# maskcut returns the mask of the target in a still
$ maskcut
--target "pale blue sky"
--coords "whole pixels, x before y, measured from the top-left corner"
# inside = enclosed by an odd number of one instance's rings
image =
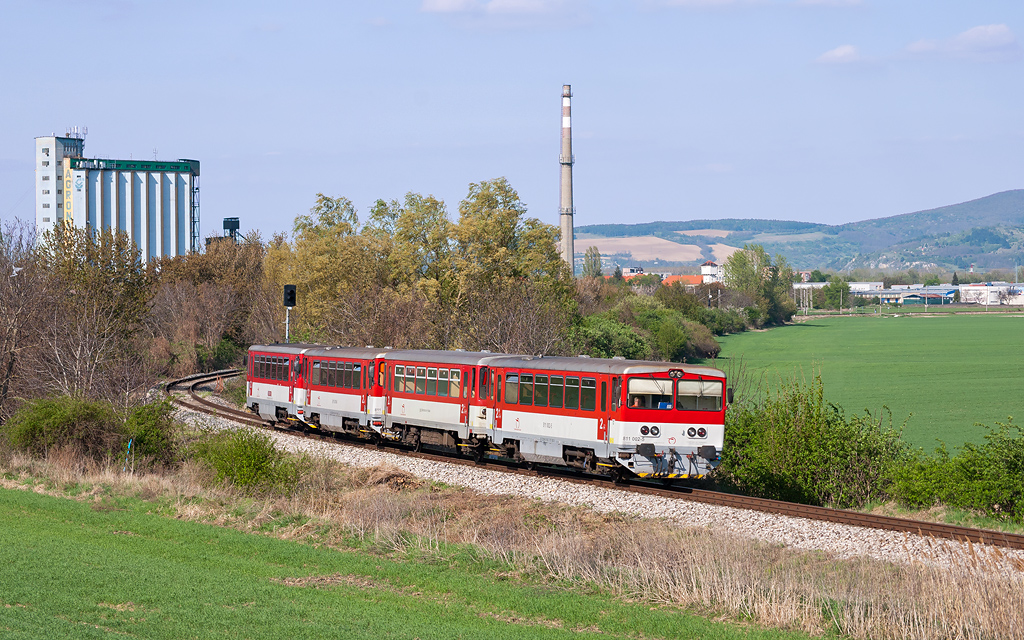
[[[397,0],[386,2],[142,2],[137,0],[0,2],[0,219],[34,218],[33,137],[87,125],[86,156],[200,159],[204,235],[218,230],[225,216],[240,216],[243,230],[288,231],[295,215],[309,210],[316,192],[351,197],[363,217],[376,198],[400,198],[408,191],[434,194],[447,202],[453,217],[469,183],[506,175],[536,217],[557,225],[561,84],[572,83],[577,224],[733,217],[756,217],[840,223],[945,205],[1024,186],[1024,54],[1024,3],[1017,1],[883,0]]]

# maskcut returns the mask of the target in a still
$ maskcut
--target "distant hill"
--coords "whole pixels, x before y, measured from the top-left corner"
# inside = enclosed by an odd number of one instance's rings
[[[887,269],[925,268],[934,267],[961,269],[973,264],[983,269],[1006,268],[1024,262],[1024,190],[1012,190],[958,204],[922,211],[840,225],[829,225],[791,221],[726,219],[653,222],[633,225],[621,224],[588,225],[576,228],[576,247],[582,251],[591,243],[600,246],[607,238],[635,238],[637,251],[650,258],[651,237],[685,246],[690,251],[676,254],[690,256],[700,250],[700,256],[680,264],[697,264],[708,259],[722,260],[731,250],[749,243],[762,244],[770,253],[782,253],[794,267],[803,269],[824,268],[839,269],[863,267]],[[626,255],[628,240],[607,245]],[[662,259],[662,265],[672,260]]]

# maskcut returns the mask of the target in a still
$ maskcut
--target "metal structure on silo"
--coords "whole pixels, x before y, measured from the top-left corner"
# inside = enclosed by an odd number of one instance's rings
[[[123,230],[140,250],[144,261],[199,252],[199,183],[200,163],[196,160],[163,161],[92,159],[84,157],[85,130],[76,127],[61,137],[55,135],[36,137],[36,227],[39,234],[62,224],[104,231]]]
[[[573,219],[575,212],[573,204],[572,169],[574,162],[572,151],[571,120],[571,85],[565,84],[562,90],[562,112],[561,149],[559,157],[560,169],[560,218],[561,240],[560,254],[569,266],[571,271],[575,274],[574,245],[574,232]]]

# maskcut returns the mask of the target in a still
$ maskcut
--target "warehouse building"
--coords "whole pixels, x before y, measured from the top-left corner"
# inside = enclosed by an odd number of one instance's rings
[[[104,231],[119,230],[126,232],[142,253],[142,259],[147,262],[155,258],[176,256],[199,251],[199,162],[195,160],[161,161],[90,159],[84,157],[85,132],[75,128],[62,137],[51,135],[36,138],[36,227],[39,234],[52,229],[59,223]]]

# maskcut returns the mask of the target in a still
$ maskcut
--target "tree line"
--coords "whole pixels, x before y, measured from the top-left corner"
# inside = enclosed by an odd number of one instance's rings
[[[0,239],[0,418],[9,416],[21,401],[50,395],[106,400],[125,408],[140,401],[158,379],[239,364],[249,344],[284,341],[283,284],[296,284],[299,304],[292,312],[292,341],[400,348],[488,350],[499,352],[673,360],[712,358],[720,351],[714,336],[789,320],[795,310],[788,296],[789,268],[781,257],[770,258],[760,246],[747,247],[726,262],[727,284],[708,284],[688,292],[684,286],[593,275],[575,279],[558,254],[558,229],[528,216],[527,207],[507,180],[501,178],[471,184],[454,217],[434,196],[410,193],[400,200],[378,200],[362,219],[349,199],[318,194],[309,212],[295,217],[291,232],[264,239],[257,231],[234,241],[209,242],[205,252],[143,263],[140,252],[124,234],[61,226],[37,239],[30,224],[9,224]]]

